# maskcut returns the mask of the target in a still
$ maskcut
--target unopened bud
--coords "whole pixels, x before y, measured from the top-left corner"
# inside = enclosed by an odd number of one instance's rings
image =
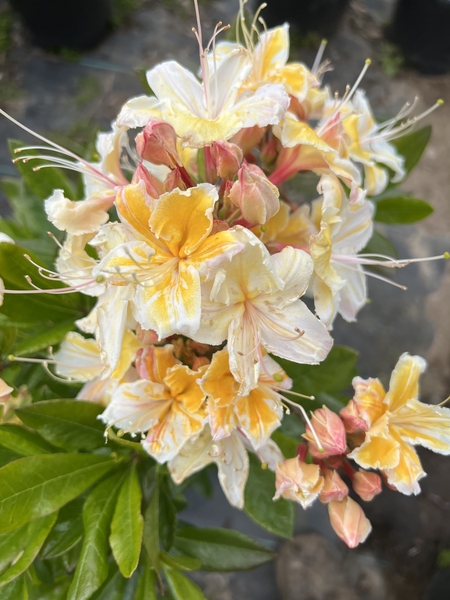
[[[238,179],[230,190],[229,197],[232,203],[236,206],[240,208],[243,218],[252,225],[264,224],[278,212],[280,206],[278,189],[270,182],[262,170],[258,166],[244,162],[238,172]]]
[[[326,469],[324,473],[324,485],[318,499],[323,503],[326,504],[332,501],[342,501],[347,496],[349,491],[347,486],[336,470]]]
[[[272,139],[265,144],[261,150],[260,157],[263,163],[268,163],[270,164],[274,162],[277,157],[278,153],[278,149],[279,143],[277,139]]]
[[[366,540],[372,528],[370,523],[359,504],[358,504],[348,496],[341,501],[333,501],[328,504],[328,509],[331,526],[340,539],[350,548],[354,548]]]
[[[314,457],[321,458],[325,458],[330,456],[343,454],[347,448],[345,427],[339,416],[325,406],[314,411],[311,420],[311,426],[307,425],[306,432],[303,436],[309,443],[309,451]],[[316,439],[310,427],[314,429],[316,435],[322,446],[322,450],[317,444]]]
[[[350,400],[346,406],[339,413],[340,417],[344,423],[345,428],[348,433],[354,433],[358,431],[367,431],[369,427],[365,419],[361,415],[358,407],[354,400]]]
[[[156,165],[165,165],[172,169],[182,164],[177,151],[177,136],[172,126],[164,122],[150,119],[143,131],[136,136],[136,147],[137,151],[142,158]]]
[[[297,502],[305,509],[311,505],[317,498],[324,485],[324,480],[320,473],[319,465],[303,463],[297,456],[278,464],[276,471],[276,493],[273,500],[275,500],[281,497]]]
[[[216,172],[219,177],[223,179],[233,179],[237,174],[243,159],[243,151],[236,145],[226,141],[217,141],[212,144],[211,149],[211,156],[214,162]]]
[[[158,334],[154,330],[148,329],[143,329],[140,324],[137,324],[136,329],[136,336],[139,342],[143,347],[148,346],[159,343]]]
[[[367,502],[371,501],[374,497],[382,491],[382,484],[381,479],[378,474],[360,469],[355,474],[353,480],[353,489],[361,498],[363,500]]]
[[[166,191],[164,183],[160,181],[151,173],[144,167],[142,163],[139,163],[133,175],[132,182],[134,185],[142,181],[144,182],[147,194],[154,199],[158,198]]]
[[[244,154],[245,155],[255,148],[259,143],[262,139],[265,133],[265,129],[257,126],[253,126],[253,127],[241,129],[232,139],[231,141],[242,149]]]
[[[176,168],[170,171],[165,180],[165,186],[167,191],[172,191],[177,188],[183,191],[187,189],[187,187],[184,181],[179,169]]]

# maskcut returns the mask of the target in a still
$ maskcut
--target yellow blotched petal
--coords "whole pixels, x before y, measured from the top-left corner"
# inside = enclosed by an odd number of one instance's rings
[[[400,408],[396,413],[392,414],[390,421],[391,425],[402,439],[414,444],[419,444],[433,451],[446,455],[450,454],[450,409],[425,404],[413,399],[408,401],[406,405]]]
[[[379,419],[385,411],[387,406],[383,403],[386,393],[383,386],[379,380],[371,378],[365,380],[359,377],[355,377],[352,383],[355,390],[355,394],[353,399],[357,406],[360,414],[364,419],[369,427]]]
[[[118,363],[114,371],[111,375],[111,378],[119,380],[123,377],[130,367],[141,345],[136,336],[132,331],[127,329],[124,334],[122,348],[122,352]]]
[[[353,450],[349,457],[353,459],[359,465],[364,468],[381,469],[395,468],[399,464],[400,456],[399,443],[391,437],[388,438],[375,436],[367,439],[360,447]]]
[[[309,88],[309,80],[311,79],[311,75],[308,69],[302,63],[289,63],[279,70],[276,76],[271,77],[271,81],[282,83],[286,86],[288,93],[301,100],[305,98]]]
[[[401,354],[401,356],[391,376],[389,390],[383,402],[387,405],[389,412],[395,412],[402,406],[412,399],[417,399],[419,391],[418,381],[421,374],[425,369],[427,365],[425,360],[419,356],[411,356],[407,353]]]
[[[229,358],[228,351],[225,349],[214,353],[212,361],[207,370],[201,382],[201,387],[213,402],[215,407],[225,407],[231,404],[236,397],[239,385],[231,374],[229,367]]]
[[[164,382],[178,402],[182,402],[186,411],[194,413],[198,411],[206,398],[206,395],[197,382],[198,379],[202,377],[206,369],[206,366],[201,368],[197,371],[193,371],[185,365],[176,365],[167,372]]]
[[[150,233],[149,222],[151,212],[147,202],[148,197],[145,190],[145,186],[142,182],[138,184],[131,184],[121,189],[117,196],[115,204],[121,221],[133,230],[139,234],[146,241]]]
[[[143,353],[140,358],[140,363],[139,372],[143,374],[144,377],[158,383],[163,383],[163,382],[168,370],[181,362],[174,357],[174,346],[170,344],[167,344],[163,346],[152,346],[145,348]]]
[[[281,404],[276,393],[267,386],[263,384],[259,383],[258,387],[250,391],[249,395],[244,397],[238,397],[236,401],[235,411],[240,423],[240,426],[251,441],[255,449],[267,442],[272,432],[280,425],[283,411]]]
[[[261,35],[261,40],[256,48],[255,57],[257,60],[257,66],[259,70],[258,74],[261,79],[265,79],[272,71],[276,70],[285,65],[289,54],[289,27],[287,24],[282,26],[274,28]]]
[[[211,231],[213,222],[213,214],[214,205],[218,197],[215,187],[210,184],[205,183],[184,191],[177,189],[161,196],[150,218],[150,227],[156,237],[162,239],[170,250],[173,256],[184,258],[194,252]]]
[[[422,468],[420,460],[413,446],[409,443],[405,442],[398,437],[397,441],[399,445],[399,462],[397,466],[391,469],[385,471],[388,479],[388,483],[392,485],[399,491],[404,494],[408,495],[420,493],[420,487],[418,481],[426,475]]]

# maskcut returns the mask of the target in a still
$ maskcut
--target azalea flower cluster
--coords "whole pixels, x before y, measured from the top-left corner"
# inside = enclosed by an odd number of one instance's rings
[[[352,322],[367,300],[365,267],[380,263],[398,267],[407,263],[359,253],[373,234],[373,205],[369,198],[405,176],[404,161],[390,140],[409,128],[413,121],[402,121],[413,108],[408,105],[393,119],[380,125],[374,120],[366,95],[357,87],[369,65],[368,60],[358,81],[340,97],[321,85],[328,63],[321,63],[323,46],[312,69],[289,61],[288,25],[261,32],[255,42],[256,19],[250,28],[241,22],[242,41],[216,43],[219,24],[210,43],[204,48],[200,20],[195,31],[200,47],[200,79],[173,60],[156,66],[146,73],[153,95],[128,100],[109,132],[100,135],[97,142],[98,163],[86,161],[43,138],[53,153],[35,155],[20,149],[17,160],[46,159],[51,164],[80,171],[84,176],[86,198],[74,203],[58,189],[44,202],[49,221],[67,236],[59,251],[55,271],[40,268],[41,275],[67,284],[53,293],[79,292],[96,298],[95,307],[64,340],[50,360],[57,376],[83,384],[77,398],[102,404],[104,425],[142,437],[142,446],[158,463],[166,463],[175,483],[214,462],[224,491],[231,504],[242,509],[249,468],[248,452],[254,452],[277,476],[276,496],[294,499],[307,508],[316,498],[328,503],[332,525],[350,546],[364,539],[370,528],[339,474],[340,469],[352,480],[354,491],[367,501],[381,489],[380,476],[362,469],[380,469],[388,484],[405,493],[417,493],[422,470],[412,445],[417,442],[440,452],[450,453],[449,410],[425,406],[417,401],[417,374],[424,367],[421,359],[402,356],[387,395],[378,380],[355,380],[356,395],[339,417],[325,408],[317,410],[307,424],[306,442],[300,445],[298,457],[286,460],[270,436],[280,425],[292,382],[277,362],[277,356],[299,364],[317,364],[325,359],[333,344],[330,332],[337,314]],[[300,206],[280,197],[280,184],[301,171],[318,175],[318,198]],[[306,293],[313,297],[315,315],[300,298]],[[341,533],[350,521],[354,534]],[[363,468],[354,473],[349,458]]]

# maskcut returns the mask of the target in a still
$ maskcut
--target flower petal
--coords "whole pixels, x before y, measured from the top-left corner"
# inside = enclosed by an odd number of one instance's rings
[[[126,126],[130,128],[135,128],[144,127],[150,119],[161,119],[161,102],[155,97],[142,95],[128,100],[121,110],[117,119],[117,124]]]
[[[407,353],[403,353],[392,373],[390,381],[389,390],[384,400],[390,412],[394,412],[398,410],[410,400],[418,398],[419,390],[419,378],[426,368],[427,364],[425,360],[419,356],[412,356]]]

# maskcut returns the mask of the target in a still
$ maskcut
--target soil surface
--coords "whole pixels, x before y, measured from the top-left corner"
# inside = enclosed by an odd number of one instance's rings
[[[328,525],[326,509],[320,505],[298,512],[295,540],[284,545],[252,523],[245,514],[230,507],[216,484],[213,499],[205,500],[192,491],[191,505],[182,517],[197,524],[233,527],[280,549],[277,562],[248,573],[194,573],[209,600],[331,600],[361,598],[368,600],[432,600],[450,598],[448,571],[437,567],[439,553],[450,546],[450,460],[423,450],[421,455],[428,477],[422,481],[422,495],[408,498],[388,490],[364,507],[375,528],[368,541],[359,551],[347,551]],[[133,69],[148,68],[163,60],[175,59],[195,71],[198,59],[196,43],[190,30],[195,21],[189,0],[144,1],[95,51],[79,56],[50,55],[31,46],[19,24],[13,23],[11,44],[0,52],[0,105],[30,128],[55,138],[70,137],[83,144],[94,124],[106,130],[123,103],[132,96],[144,93]],[[448,103],[424,120],[433,126],[433,136],[421,162],[402,187],[417,197],[424,197],[434,206],[434,215],[413,226],[379,227],[396,246],[400,258],[433,256],[450,249],[450,76],[426,77],[404,67],[397,71],[395,51],[385,42],[384,29],[392,14],[392,0],[354,0],[336,34],[331,38],[326,55],[335,69],[326,76],[331,89],[343,92],[346,84],[354,82],[368,56],[374,62],[362,84],[378,116],[393,116],[407,101],[420,96],[419,111],[443,97]],[[359,368],[361,376],[377,376],[386,382],[400,354],[405,351],[426,357],[430,366],[423,379],[423,400],[437,404],[450,394],[450,262],[440,261],[412,265],[399,272],[396,280],[409,288],[405,292],[375,280],[369,282],[371,305],[362,311],[357,325],[338,320],[334,332],[336,343],[350,345],[360,351]],[[210,32],[217,21],[229,22],[236,14],[237,0],[208,2],[201,3],[204,27]],[[0,120],[0,176],[16,175],[7,150],[6,138],[28,139],[26,135],[5,119]],[[312,65],[315,49],[294,47],[290,58]],[[6,214],[6,202],[1,198],[0,213]],[[7,5],[0,0],[0,18]]]

